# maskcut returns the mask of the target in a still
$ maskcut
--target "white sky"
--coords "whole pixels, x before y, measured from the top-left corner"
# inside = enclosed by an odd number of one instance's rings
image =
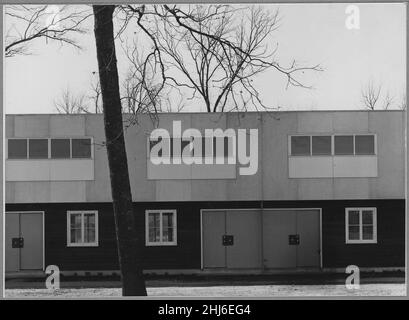
[[[289,4],[287,5],[268,5],[273,9],[280,8],[282,20],[281,27],[274,33],[274,40],[280,45],[276,56],[281,63],[288,63],[295,59],[306,64],[313,65],[319,63],[325,68],[323,72],[307,74],[304,81],[313,85],[314,89],[290,88],[285,90],[286,79],[273,70],[264,73],[255,80],[264,103],[272,107],[280,106],[284,110],[309,109],[362,109],[361,89],[371,79],[378,84],[382,84],[384,92],[389,91],[398,103],[406,89],[405,81],[406,75],[406,21],[404,4],[359,4],[360,12],[360,30],[348,30],[345,26],[347,4]],[[56,113],[53,100],[60,96],[62,90],[68,87],[74,92],[84,92],[88,90],[93,71],[97,71],[95,43],[93,36],[93,21],[90,20],[89,33],[78,38],[85,50],[79,51],[68,46],[61,47],[57,44],[46,44],[44,40],[38,40],[30,45],[35,54],[27,56],[19,56],[5,59],[5,113]],[[121,49],[117,46],[118,63],[121,76],[127,65]],[[190,111],[188,106],[184,111]]]

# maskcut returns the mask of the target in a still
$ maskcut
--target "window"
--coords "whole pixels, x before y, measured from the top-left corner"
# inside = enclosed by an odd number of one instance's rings
[[[32,159],[47,159],[48,157],[48,139],[29,139],[29,158]]]
[[[358,155],[374,155],[375,153],[375,148],[374,135],[356,135],[355,138],[355,154]]]
[[[312,136],[312,155],[331,155],[332,153],[332,149],[331,136]]]
[[[67,211],[67,246],[98,246],[98,211]]]
[[[310,138],[310,136],[291,136],[291,155],[296,156],[307,156],[311,155]]]
[[[334,149],[335,155],[353,155],[354,153],[354,144],[353,140],[354,136],[352,135],[340,135],[334,137]]]
[[[66,159],[70,158],[70,139],[51,139],[51,158],[56,159]]]
[[[377,229],[376,212],[376,208],[346,208],[346,215],[345,219],[346,223],[346,244],[363,243],[377,243]]]
[[[91,138],[23,138],[19,139],[8,139],[8,159],[63,159],[78,158],[82,159],[87,158],[91,158],[92,154],[91,150],[92,142]]]
[[[146,218],[146,246],[176,245],[177,243],[176,210],[147,210],[145,218]]]
[[[8,139],[8,158],[11,159],[27,159],[27,139]]]
[[[72,139],[72,158],[91,158],[91,139],[87,138],[85,139]]]
[[[216,158],[216,153],[217,143],[223,142],[223,148],[224,158],[226,158],[233,155],[233,139],[228,137],[218,137],[208,138],[202,137],[200,142],[202,151],[202,158],[206,157],[206,147],[210,145],[210,150],[213,150],[213,158]],[[171,158],[175,157],[179,157],[180,155],[175,153],[173,145],[176,139],[179,139],[181,147],[180,151],[182,155],[185,148],[191,143],[192,145],[192,150],[189,152],[192,157],[194,154],[194,144],[193,140],[187,140],[180,138],[176,138],[164,139],[160,137],[156,140],[149,140],[149,151],[151,151],[153,147],[159,143],[163,140],[162,146],[164,146],[166,143],[170,145],[168,150]],[[160,148],[158,152],[158,157],[167,157],[164,153],[164,148]],[[211,151],[207,151],[209,153]]]

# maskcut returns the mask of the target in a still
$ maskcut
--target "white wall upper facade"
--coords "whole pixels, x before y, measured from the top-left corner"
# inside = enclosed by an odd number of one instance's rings
[[[405,117],[402,111],[301,111],[295,112],[210,114],[202,113],[161,114],[155,124],[147,115],[138,115],[138,124],[126,129],[125,133],[130,181],[134,201],[202,201],[265,200],[307,200],[404,198],[405,166]],[[6,139],[21,138],[66,138],[73,139],[85,137],[92,139],[92,154],[86,159],[8,159],[6,142],[6,203],[59,202],[111,202],[110,182],[102,115],[7,115],[6,120]],[[182,165],[163,166],[157,170],[150,163],[148,137],[155,127],[166,129],[172,134],[173,121],[181,121],[182,129],[194,128],[202,132],[206,129],[254,129],[258,129],[257,170],[253,175],[240,175],[240,163],[235,164],[211,165],[196,171],[194,166]],[[341,135],[373,135],[375,143],[374,154],[337,155],[334,151],[334,137]],[[325,155],[295,156],[291,154],[291,136],[321,136],[332,137],[331,152]]]

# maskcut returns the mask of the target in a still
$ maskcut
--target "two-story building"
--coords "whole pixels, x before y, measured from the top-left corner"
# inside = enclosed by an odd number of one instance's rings
[[[405,264],[405,117],[402,111],[295,111],[291,112],[258,112],[220,114],[194,113],[159,114],[157,122],[147,115],[138,115],[138,123],[125,128],[129,173],[138,232],[145,238],[143,251],[146,271],[179,272],[259,272],[337,270],[344,272],[347,265],[355,265],[363,269],[380,270],[403,269]],[[118,263],[108,164],[102,115],[6,115],[5,169],[6,189],[5,267],[8,272],[42,270],[49,265],[57,265],[63,273],[112,272],[119,269]],[[227,138],[197,138],[211,128],[230,134]],[[150,136],[155,128],[167,129],[169,139]],[[201,150],[195,142],[203,141]]]

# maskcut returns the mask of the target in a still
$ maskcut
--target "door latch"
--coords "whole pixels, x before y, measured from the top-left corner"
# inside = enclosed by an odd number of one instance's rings
[[[300,238],[299,234],[295,234],[287,236],[289,237],[289,245],[299,245],[300,243]]]
[[[20,237],[18,238],[12,238],[12,248],[23,248],[24,246],[24,238]]]
[[[234,236],[232,235],[223,235],[222,240],[223,247],[224,246],[232,246],[234,243]]]

